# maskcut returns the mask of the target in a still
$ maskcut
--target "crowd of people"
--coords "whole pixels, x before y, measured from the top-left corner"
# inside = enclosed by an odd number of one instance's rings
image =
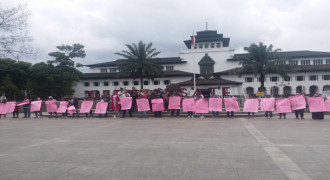
[[[101,102],[108,102],[106,113],[97,113],[97,117],[108,117],[108,113],[113,113],[112,117],[115,118],[119,116],[126,117],[128,111],[129,117],[133,117],[133,113],[138,110],[137,103],[137,99],[147,99],[149,102],[150,110],[154,112],[154,117],[158,118],[162,117],[162,112],[170,111],[172,117],[179,117],[182,110],[182,100],[192,98],[196,101],[209,101],[202,93],[196,93],[195,96],[183,96],[183,94],[178,91],[173,91],[168,89],[142,90],[144,89],[138,90],[133,87],[132,90],[127,90],[121,89],[112,93],[112,95],[104,94],[96,101]],[[74,98],[70,99],[63,97],[59,101],[54,100],[52,96],[49,96],[47,101],[43,101],[43,104],[47,104],[48,101],[63,102],[67,102],[65,106],[75,108],[75,112],[70,113],[74,117],[93,117],[93,112],[92,107],[87,113],[79,114],[79,106],[81,101],[95,101],[95,99],[88,97],[82,99]],[[26,97],[21,101],[16,103],[16,105],[12,113],[14,118],[19,118],[19,109],[22,107],[24,114],[23,118],[31,118],[31,100]],[[209,97],[212,98],[220,98],[225,106],[227,118],[235,118],[235,111],[239,111],[241,109],[232,110],[228,110],[225,102],[227,98],[236,98],[232,96],[221,97],[220,95],[215,94]],[[181,108],[173,109],[169,108],[169,101],[170,97],[180,97],[181,101]],[[121,99],[126,97],[131,97],[132,101],[130,109],[121,109]],[[69,115],[68,110],[64,110],[66,111],[59,114],[57,111],[48,112],[51,118],[56,117],[54,118],[60,117],[67,118]],[[157,111],[153,111],[153,100],[162,99],[163,109]],[[190,118],[199,117],[204,119],[204,113],[195,113],[195,111],[190,110],[186,112],[186,116]],[[296,119],[304,119],[304,112],[305,108],[300,109],[294,109]],[[324,112],[313,112],[312,115],[313,119],[324,119]],[[34,110],[35,118],[43,117],[42,108],[38,110]],[[247,114],[247,118],[254,118],[255,111],[244,110]],[[143,118],[147,118],[147,111],[138,111],[138,117]],[[265,111],[265,118],[273,118],[273,110]],[[217,118],[222,110],[222,109],[212,111],[212,117]],[[0,98],[0,103],[5,103],[8,101],[4,93]],[[325,101],[327,100],[327,96],[324,97],[324,94],[315,93],[314,97],[319,97],[323,95]],[[279,113],[279,119],[286,118],[286,113]],[[260,103],[261,99],[251,95],[246,99],[257,99]],[[285,99],[282,95],[274,101],[274,108],[276,104],[277,99]],[[33,100],[41,102],[41,98],[36,98]],[[0,116],[6,117],[6,113],[0,114]],[[269,95],[266,95],[265,98],[273,98]]]

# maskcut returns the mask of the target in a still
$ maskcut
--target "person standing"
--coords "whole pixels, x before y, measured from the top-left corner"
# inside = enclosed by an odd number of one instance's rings
[[[279,113],[279,119],[282,119],[282,115],[284,120],[285,118],[286,120],[286,113]],[[282,95],[281,94],[279,99],[284,99],[284,96]],[[277,107],[276,106],[276,108],[277,108]]]
[[[78,109],[79,103],[79,101],[77,97],[74,97],[72,101],[72,105],[75,107],[76,111],[77,112],[73,113],[73,117],[75,117],[75,115],[78,119],[79,115]]]
[[[24,97],[24,99],[22,103],[23,105],[24,103],[23,107],[24,111],[24,117],[22,118],[30,118],[30,102],[28,98],[26,97]]]
[[[35,118],[38,118],[38,114],[39,112],[39,117],[43,118],[42,117],[42,109],[41,106],[39,111],[35,111],[34,114],[35,112]],[[35,100],[37,101],[41,101],[41,99],[39,97]]]
[[[130,109],[126,110],[122,110],[122,118],[124,118],[126,114],[127,110],[129,113],[130,117],[134,117],[132,115],[132,110]],[[126,97],[130,97],[130,94],[126,91],[124,91],[124,96]],[[133,101],[132,104],[133,106]]]
[[[312,119],[315,120],[323,120],[324,118],[324,112],[313,112],[311,113],[312,115]],[[317,93],[314,94],[314,97],[321,97],[321,94],[317,92]]]
[[[116,118],[116,116],[120,109],[119,103],[119,99],[118,92],[116,91],[114,91],[112,96],[111,97],[111,105],[110,109],[113,110],[114,113],[113,118]]]

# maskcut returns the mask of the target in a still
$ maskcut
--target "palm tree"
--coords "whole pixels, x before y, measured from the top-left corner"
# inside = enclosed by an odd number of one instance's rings
[[[279,55],[280,49],[273,50],[273,45],[267,46],[260,42],[259,45],[252,44],[248,47],[244,47],[244,50],[248,52],[248,53],[238,58],[240,62],[239,64],[243,65],[242,69],[238,72],[240,77],[243,74],[252,73],[256,76],[260,75],[259,76],[259,80],[261,84],[260,91],[265,92],[264,81],[265,83],[265,76],[268,74],[278,74],[284,78],[288,77],[288,73],[293,72],[293,66],[284,62],[288,61],[286,60],[290,61],[290,59],[286,57],[282,57]]]
[[[160,51],[156,51],[156,49],[152,47],[152,43],[146,44],[142,42],[144,41],[139,41],[137,45],[134,42],[132,45],[126,44],[127,49],[129,50],[123,50],[120,52],[114,53],[126,59],[120,61],[119,65],[118,66],[120,72],[123,73],[130,73],[130,74],[134,79],[136,78],[140,78],[141,89],[143,89],[143,77],[154,80],[154,77],[163,74],[162,69],[163,67],[155,62],[155,58],[159,53],[160,55]]]

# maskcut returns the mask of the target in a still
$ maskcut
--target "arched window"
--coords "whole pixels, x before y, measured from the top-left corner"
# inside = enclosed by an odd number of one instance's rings
[[[258,92],[265,92],[266,95],[267,90],[265,86],[263,91],[261,87],[259,87],[258,90]]]
[[[254,88],[252,87],[247,87],[246,90],[246,94],[250,95],[254,94]]]
[[[330,90],[330,85],[326,85],[324,86],[323,87],[323,91],[327,90],[326,89]]]
[[[292,88],[289,86],[285,86],[283,89],[283,95],[288,96],[292,94]]]
[[[297,86],[296,89],[296,93],[303,94],[303,90],[302,86]]]
[[[278,96],[278,87],[277,86],[273,86],[272,88],[271,86],[270,93],[270,94],[274,96],[274,97],[277,96]]]
[[[318,91],[318,87],[314,85],[312,86],[310,86],[309,91],[309,95],[312,96]]]

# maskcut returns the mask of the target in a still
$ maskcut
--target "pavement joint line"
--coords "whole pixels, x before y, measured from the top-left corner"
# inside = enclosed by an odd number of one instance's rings
[[[123,123],[123,121],[114,121],[108,124],[102,125],[92,128],[88,129],[88,130],[76,132],[71,134],[58,137],[46,140],[32,144],[20,147],[14,150],[11,150],[5,153],[0,154],[0,157],[8,156],[9,154],[16,153],[22,150],[27,149],[44,145],[51,143],[58,142],[62,142],[63,140],[67,140],[67,138],[82,135],[80,134],[85,134],[85,133],[101,129],[106,128],[110,126],[118,124]]]
[[[264,135],[251,123],[247,121],[247,120],[243,118],[239,118],[240,120],[257,141],[272,159],[274,162],[280,169],[285,175],[288,179],[297,180],[310,180],[311,178],[291,159],[284,153]]]

